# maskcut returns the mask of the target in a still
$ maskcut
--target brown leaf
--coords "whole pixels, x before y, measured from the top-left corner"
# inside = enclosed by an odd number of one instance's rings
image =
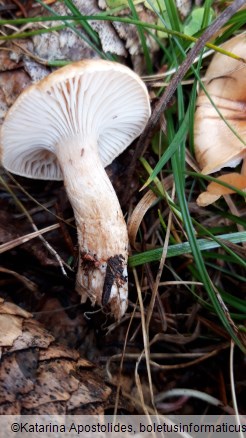
[[[1,298],[0,299],[0,313],[3,314],[9,314],[23,317],[24,318],[31,318],[32,316],[32,314],[21,308],[15,304],[14,303],[5,301]]]
[[[0,49],[0,72],[8,71],[12,70],[13,71],[19,68],[21,68],[21,63],[18,58],[13,58],[12,53],[10,48],[5,47]]]
[[[79,387],[72,395],[67,404],[69,410],[72,410],[81,406],[81,404],[90,404],[96,402],[100,402],[106,400],[109,396],[111,392],[111,389],[101,382],[96,380],[94,375],[92,375],[89,372],[83,371],[83,381],[80,381]]]
[[[128,224],[128,231],[129,241],[131,245],[135,248],[136,248],[136,238],[139,227],[142,221],[145,214],[153,204],[158,198],[152,191],[153,190],[148,190],[141,199],[137,205],[134,209],[129,219]]]
[[[14,304],[9,302],[5,302],[0,298],[0,347],[8,347],[13,346],[14,342],[22,335],[22,327],[24,318],[29,318],[31,315],[27,312]]]
[[[52,401],[52,402],[41,405],[38,408],[38,412],[36,407],[31,408],[33,407],[27,409],[22,406],[21,409],[22,414],[27,415],[65,415],[66,413],[66,402],[56,402]]]
[[[8,402],[1,404],[0,405],[0,415],[19,415],[20,413],[20,402],[18,401],[14,402],[11,402],[13,403]]]
[[[12,346],[14,341],[21,335],[22,331],[22,320],[12,315],[8,315],[0,314],[0,345],[1,347],[6,346]]]
[[[20,399],[23,394],[28,393],[32,390],[34,386],[32,380],[28,378],[26,378],[19,366],[19,364],[16,359],[16,353],[12,354],[3,356],[1,360],[0,367],[0,405],[6,402],[16,402],[17,399]]]
[[[79,359],[79,354],[77,351],[69,349],[63,345],[53,345],[51,349],[40,350],[40,354],[39,357],[40,361],[63,358],[77,360]]]
[[[77,390],[79,382],[72,374],[75,365],[72,362],[64,360],[56,360],[51,362],[45,362],[40,364],[38,370],[34,388],[22,398],[22,405],[26,408],[33,408],[54,401],[66,401],[70,398],[70,394]]]
[[[54,341],[54,337],[46,330],[35,320],[27,320],[29,321],[24,321],[23,326],[22,334],[16,339],[12,347],[9,351],[14,351],[29,348],[35,347],[42,348],[46,348]]]
[[[19,70],[1,72],[0,75],[0,118],[4,117],[7,111],[14,102],[19,95],[27,86],[31,84],[30,78],[23,69],[17,69]]]
[[[78,352],[53,343],[53,337],[38,322],[31,318],[31,315],[11,303],[6,303],[0,298],[0,319],[5,320],[5,326],[1,327],[3,348],[0,363],[0,414],[59,414],[76,413],[77,409],[85,413],[94,411],[94,413],[103,412],[104,407],[111,393],[111,389],[105,384],[102,372],[86,359],[80,358]],[[14,327],[11,332],[10,324]],[[7,322],[8,318],[11,324]]]

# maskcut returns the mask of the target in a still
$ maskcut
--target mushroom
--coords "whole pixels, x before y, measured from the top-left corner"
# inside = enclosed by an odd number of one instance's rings
[[[104,169],[142,132],[150,115],[150,107],[147,89],[141,79],[127,67],[117,63],[101,60],[87,60],[74,63],[61,68],[27,89],[20,95],[7,114],[1,130],[1,160],[4,167],[12,173],[31,178],[51,180],[64,180],[66,191],[74,212],[77,227],[79,250],[79,259],[76,280],[76,290],[80,293],[82,303],[89,297],[92,303],[108,307],[116,319],[120,319],[127,309],[128,282],[127,277],[128,239],[126,224],[116,194]]]
[[[205,77],[205,87],[213,102],[213,105],[202,90],[197,98],[197,106],[195,114],[194,131],[195,155],[203,174],[207,175],[220,170],[225,167],[236,167],[244,159],[240,175],[235,172],[223,175],[218,178],[218,183],[214,182],[208,185],[207,191],[201,194],[197,200],[198,205],[203,206],[208,205],[216,200],[222,195],[235,192],[219,183],[219,180],[239,189],[246,189],[246,145],[245,141],[246,137],[246,69],[245,62],[217,53],[213,58],[207,70]],[[226,42],[222,47],[225,50],[231,52],[245,60],[246,50],[246,34],[241,34]],[[217,107],[223,118],[219,114],[215,107]],[[228,124],[228,126],[223,119],[224,118]]]

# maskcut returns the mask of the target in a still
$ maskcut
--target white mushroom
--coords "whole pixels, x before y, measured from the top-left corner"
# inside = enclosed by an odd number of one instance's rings
[[[90,60],[73,63],[54,72],[37,84],[31,86],[22,93],[9,111],[2,126],[1,135],[1,158],[3,166],[11,172],[27,177],[39,179],[64,180],[65,187],[74,212],[78,232],[79,252],[79,263],[76,282],[83,303],[89,296],[93,304],[107,305],[118,320],[124,313],[127,307],[128,284],[127,277],[128,240],[126,225],[117,197],[104,169],[117,156],[142,132],[150,115],[150,107],[147,89],[138,76],[128,68],[117,63],[99,60]]]

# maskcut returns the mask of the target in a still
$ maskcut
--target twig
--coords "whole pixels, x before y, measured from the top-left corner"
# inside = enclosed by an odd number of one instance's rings
[[[26,19],[27,17],[27,13],[24,7],[20,1],[18,0],[12,0],[13,4],[14,2],[15,4],[20,10],[22,14]]]

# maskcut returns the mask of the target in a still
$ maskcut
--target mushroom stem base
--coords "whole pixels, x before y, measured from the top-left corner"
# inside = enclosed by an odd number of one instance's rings
[[[88,253],[81,253],[80,256],[78,272],[77,271],[76,288],[77,292],[81,295],[81,301],[85,302],[89,297],[93,305],[98,304],[106,308],[108,306],[117,320],[123,316],[126,310],[127,306],[128,283],[127,278],[127,259],[121,254],[112,256],[106,260],[100,260],[96,257]]]

